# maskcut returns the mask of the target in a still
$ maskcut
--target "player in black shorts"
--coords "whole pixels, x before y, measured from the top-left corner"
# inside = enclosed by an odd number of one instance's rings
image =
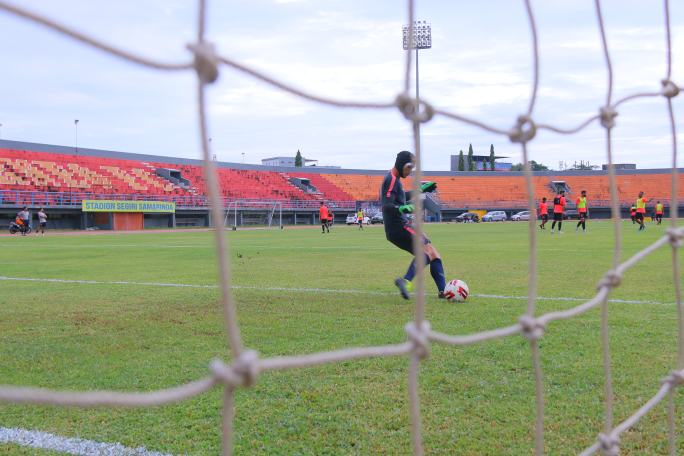
[[[401,249],[413,254],[413,237],[415,233],[406,214],[412,213],[415,209],[413,204],[407,202],[407,196],[401,183],[401,179],[410,176],[414,166],[414,155],[406,150],[397,154],[394,167],[389,171],[382,183],[380,196],[386,237],[389,241]],[[425,264],[430,266],[430,271],[437,288],[439,298],[444,298],[444,290],[446,283],[443,265],[439,254],[428,238],[423,234],[423,240],[425,259]],[[405,299],[409,299],[409,294],[412,289],[411,281],[416,274],[415,257],[411,262],[405,276],[395,279],[395,284],[399,289],[401,296]],[[419,187],[421,192],[433,192],[436,188],[436,182],[426,182]]]

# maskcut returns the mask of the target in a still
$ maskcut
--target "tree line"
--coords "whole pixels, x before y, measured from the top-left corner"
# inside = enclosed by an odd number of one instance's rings
[[[467,158],[465,158],[462,150],[460,150],[457,167],[458,171],[476,171],[476,164],[473,157],[473,148],[471,143],[469,146]],[[482,170],[486,171],[495,169],[495,157],[494,148],[493,143],[490,147],[489,159],[482,162]]]

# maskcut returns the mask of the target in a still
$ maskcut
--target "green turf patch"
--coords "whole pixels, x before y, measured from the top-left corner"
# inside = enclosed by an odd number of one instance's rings
[[[170,387],[206,376],[211,358],[229,359],[217,284],[216,260],[212,232],[0,238],[0,250],[5,253],[1,275],[7,277],[96,281],[104,284],[3,281],[0,311],[0,384],[49,387],[54,389],[144,391]],[[405,341],[404,325],[413,317],[412,304],[400,299],[392,283],[406,269],[411,257],[386,242],[381,226],[360,230],[338,226],[323,236],[317,228],[228,232],[231,266],[238,316],[245,345],[266,357]],[[407,357],[341,362],[314,368],[262,374],[254,387],[238,391],[236,402],[236,454],[410,454],[407,389]],[[522,336],[460,348],[433,344],[419,376],[425,447],[429,454],[530,454],[533,446],[534,386],[529,345]],[[427,316],[434,329],[450,334],[466,334],[513,324],[526,309],[528,249],[525,223],[427,226],[428,234],[442,255],[448,278],[465,279],[473,293],[466,304],[440,302],[427,272]],[[610,303],[610,316],[617,422],[627,417],[653,395],[676,361],[676,320],[670,250],[666,246],[628,272],[613,298],[653,304]],[[215,391],[175,405],[139,410],[102,408],[91,410],[11,405],[0,405],[0,426],[21,428],[178,454],[218,454],[220,447],[221,391]],[[574,319],[551,323],[540,342],[546,402],[545,433],[547,454],[575,454],[592,443],[602,429],[603,373],[599,332],[600,311],[594,310]],[[550,298],[590,298],[612,261],[612,225],[593,221],[586,236],[571,231],[561,236],[539,231],[539,295]],[[624,454],[667,454],[666,410],[662,405],[622,438]],[[651,227],[643,234],[625,223],[623,260],[663,235],[664,227]],[[549,299],[537,302],[538,313],[573,307],[581,302]],[[37,454],[12,444],[0,447],[3,455]],[[208,288],[162,287],[152,283],[204,285]]]

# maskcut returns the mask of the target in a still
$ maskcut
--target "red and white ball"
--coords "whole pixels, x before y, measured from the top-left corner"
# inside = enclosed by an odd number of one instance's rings
[[[461,280],[455,279],[448,282],[445,287],[444,292],[445,297],[448,301],[457,302],[465,302],[469,295],[469,289],[467,284]]]

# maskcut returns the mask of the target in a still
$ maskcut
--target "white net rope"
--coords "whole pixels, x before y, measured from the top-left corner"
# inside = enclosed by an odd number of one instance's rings
[[[608,75],[606,102],[598,113],[571,129],[534,122],[534,110],[538,88],[539,58],[536,26],[530,0],[524,0],[532,37],[533,57],[533,85],[527,111],[518,117],[511,129],[504,130],[477,120],[434,107],[423,99],[419,102],[409,94],[412,52],[407,50],[406,55],[403,90],[393,101],[373,102],[338,100],[310,93],[277,80],[217,53],[212,43],[205,39],[206,1],[199,0],[197,32],[197,41],[187,46],[194,58],[190,62],[170,63],[152,60],[99,41],[32,12],[0,0],[0,10],[37,23],[115,56],[143,66],[166,71],[195,71],[197,75],[197,100],[203,160],[213,220],[223,220],[223,211],[214,163],[211,159],[207,130],[205,87],[217,80],[221,65],[228,66],[298,97],[322,104],[346,108],[399,109],[413,129],[416,164],[414,182],[422,181],[420,123],[429,122],[435,115],[450,118],[506,137],[521,146],[528,198],[528,207],[531,212],[535,210],[534,190],[528,156],[528,145],[535,137],[537,130],[547,130],[567,135],[579,132],[598,119],[605,130],[614,242],[613,267],[599,280],[596,296],[575,307],[536,316],[537,270],[537,248],[535,219],[531,217],[528,224],[529,248],[529,276],[527,309],[518,322],[509,326],[467,335],[449,335],[433,331],[425,317],[425,295],[423,274],[416,275],[415,318],[406,325],[407,341],[393,345],[353,348],[295,356],[260,358],[257,352],[243,347],[230,285],[231,276],[223,227],[216,226],[214,231],[219,264],[221,298],[228,341],[233,361],[227,364],[220,360],[211,361],[207,377],[174,388],[144,393],[128,393],[105,391],[81,392],[63,392],[37,388],[0,386],[0,400],[5,402],[84,407],[106,406],[127,407],[147,407],[176,402],[202,394],[217,386],[223,388],[222,446],[224,456],[233,453],[234,394],[237,388],[251,386],[262,372],[308,367],[356,359],[407,355],[410,359],[408,378],[413,455],[423,455],[418,377],[420,362],[428,357],[431,342],[461,346],[519,334],[529,340],[536,391],[535,453],[540,456],[544,450],[544,411],[543,380],[538,343],[550,322],[571,318],[596,307],[601,306],[601,335],[605,382],[604,428],[594,444],[583,451],[582,455],[596,454],[617,455],[622,435],[668,396],[669,451],[673,456],[677,451],[673,393],[684,381],[684,314],[682,310],[680,271],[678,252],[684,237],[684,229],[677,226],[678,207],[677,186],[678,179],[676,129],[672,100],[680,91],[672,79],[671,32],[668,0],[664,0],[667,69],[660,92],[635,93],[614,102],[612,64],[599,0],[594,1]],[[670,245],[678,324],[678,351],[675,369],[666,377],[653,397],[620,424],[613,424],[613,397],[608,320],[608,298],[613,289],[619,286],[624,273],[647,256],[666,245]],[[620,105],[634,99],[663,96],[667,104],[672,138],[671,225],[664,236],[621,263],[621,225],[615,173],[613,166],[611,134]],[[423,232],[421,217],[416,217],[414,252],[423,250],[418,242]],[[414,0],[408,0],[408,24],[414,24]],[[417,255],[417,270],[423,270],[424,256]]]

